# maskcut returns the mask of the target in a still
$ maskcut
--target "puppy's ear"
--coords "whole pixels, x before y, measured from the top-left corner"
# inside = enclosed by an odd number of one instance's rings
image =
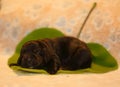
[[[59,71],[60,66],[60,62],[59,58],[55,55],[52,55],[50,59],[47,63],[45,67],[46,67],[46,71],[51,74],[53,74],[57,73],[58,69]]]
[[[42,46],[42,52],[43,50],[44,58],[43,56],[45,63],[45,69],[48,73],[53,74],[57,73],[57,71],[58,71],[60,66],[60,62],[59,58],[54,51],[51,45],[51,42],[50,44],[48,40],[44,40],[39,42],[40,46],[41,48]]]

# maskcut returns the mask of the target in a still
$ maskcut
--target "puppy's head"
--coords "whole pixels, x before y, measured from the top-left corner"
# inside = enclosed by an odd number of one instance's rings
[[[18,65],[22,66],[20,67],[29,68],[42,68],[44,65],[44,61],[45,63],[44,58],[45,49],[42,44],[41,46],[39,42],[38,44],[38,41],[30,41],[26,43],[22,46],[22,47],[19,59],[18,60]]]
[[[21,51],[19,59],[18,57],[17,65],[18,65],[24,68],[40,69],[44,69],[45,70],[49,73],[51,74],[55,74],[59,69],[60,65],[60,61],[58,57],[55,53],[51,46],[47,40],[46,41],[44,40],[39,40],[41,41],[35,40],[37,41],[30,41],[26,43],[23,45]]]

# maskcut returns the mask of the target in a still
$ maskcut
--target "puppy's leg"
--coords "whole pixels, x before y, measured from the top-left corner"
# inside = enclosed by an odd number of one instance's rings
[[[73,54],[70,60],[69,61],[69,65],[68,66],[69,68],[67,69],[72,70],[83,69],[91,67],[92,60],[91,56],[92,56],[89,50],[87,49],[85,49],[77,48],[75,52]]]
[[[59,71],[60,65],[60,61],[58,57],[59,56],[53,55],[55,56],[51,56],[51,57],[47,64],[46,65],[46,71],[51,74],[53,74],[57,73],[58,69]]]

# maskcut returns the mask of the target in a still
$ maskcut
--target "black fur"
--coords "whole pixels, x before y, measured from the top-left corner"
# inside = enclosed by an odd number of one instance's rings
[[[41,40],[35,40],[27,42],[23,45],[21,51],[20,56],[16,65],[18,65],[25,68],[43,69],[45,69],[48,73],[53,74],[58,73],[56,72],[60,69],[67,70],[72,70],[83,69],[91,67],[92,59],[92,55],[89,49],[86,44],[78,39],[73,37],[69,37],[65,36],[66,37],[61,37],[53,39],[46,39],[48,38]]]

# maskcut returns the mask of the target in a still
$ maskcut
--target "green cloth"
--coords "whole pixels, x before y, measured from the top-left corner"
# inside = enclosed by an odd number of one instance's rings
[[[74,74],[85,73],[85,72],[89,73],[87,72],[92,73],[103,73],[115,70],[118,68],[118,65],[114,57],[101,45],[97,43],[87,43],[87,44],[91,51],[93,55],[93,58],[92,67],[90,68],[79,70],[73,71],[63,70],[59,70],[58,73],[62,73],[67,74],[69,73]],[[13,63],[17,63],[18,58],[20,54],[20,50],[23,44],[28,41],[31,40],[40,39],[47,38],[51,38],[64,36],[64,34],[56,29],[50,28],[39,28],[41,29],[36,29],[25,37],[23,39],[17,46],[15,52],[12,57],[10,57],[8,61],[8,65],[12,64]],[[18,70],[27,72],[42,73],[47,73],[46,71],[39,69],[33,69],[23,68],[19,66],[12,66],[11,68],[14,70]]]

